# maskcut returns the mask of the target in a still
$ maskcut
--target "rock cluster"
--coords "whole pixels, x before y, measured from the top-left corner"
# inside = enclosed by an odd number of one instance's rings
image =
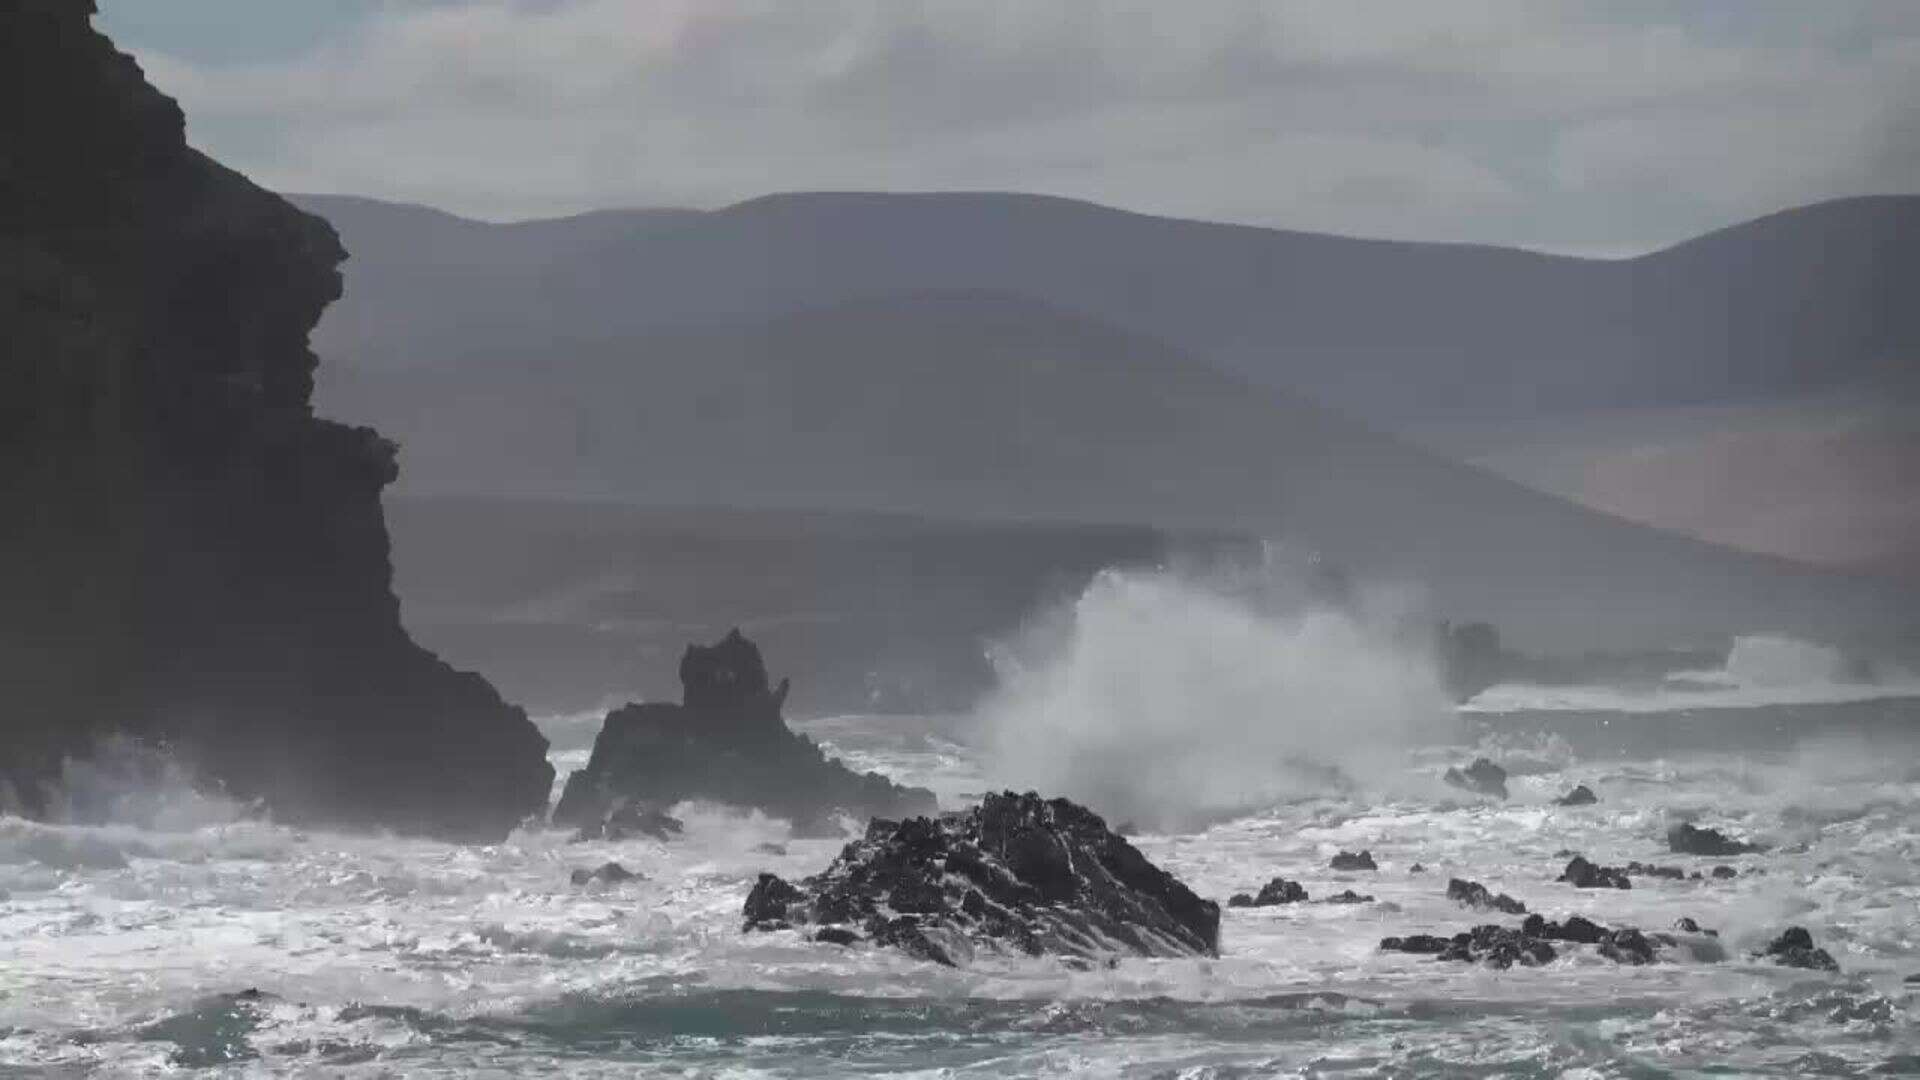
[[[743,909],[747,931],[813,926],[815,939],[847,945],[865,942],[894,947],[938,964],[963,965],[980,951],[1104,960],[1119,955],[1217,955],[1220,909],[1153,864],[1095,814],[1067,800],[1009,793],[992,794],[971,811],[902,821],[874,820],[864,838],[849,843],[828,869],[795,885],[762,873]]]
[[[1699,828],[1687,823],[1680,823],[1670,830],[1667,838],[1670,849],[1673,853],[1717,857],[1721,857],[1752,853],[1763,850],[1760,845],[1734,839],[1710,828]]]
[[[1439,960],[1478,963],[1499,969],[1546,964],[1559,956],[1555,945],[1594,945],[1599,955],[1620,964],[1638,966],[1659,961],[1662,950],[1680,943],[1673,934],[1647,933],[1633,927],[1607,928],[1575,914],[1562,923],[1531,914],[1518,928],[1486,924],[1446,937],[1425,934],[1382,939],[1380,950],[1432,955]],[[1697,925],[1686,919],[1682,928],[1699,933]]]
[[[1304,887],[1297,882],[1275,877],[1262,887],[1255,896],[1244,893],[1234,894],[1229,900],[1228,906],[1234,908],[1261,907],[1307,902],[1310,898]]]
[[[714,646],[689,646],[681,660],[682,703],[629,704],[608,714],[586,767],[571,774],[553,816],[554,823],[576,827],[585,836],[676,832],[664,809],[684,800],[703,800],[759,810],[792,821],[799,832],[831,833],[836,815],[895,818],[932,813],[938,808],[930,791],[899,786],[877,773],[858,773],[827,757],[811,740],[789,729],[781,714],[789,683],[771,688],[759,649],[735,629]]]
[[[553,779],[540,732],[478,676],[453,670],[407,637],[390,584],[389,542],[379,494],[397,475],[396,446],[373,431],[315,418],[309,329],[340,292],[342,249],[332,228],[186,145],[181,109],[146,82],[137,64],[89,26],[94,4],[80,0],[19,0],[0,6],[0,36],[11,89],[0,97],[0,308],[6,357],[0,379],[0,679],[8,720],[0,729],[0,808],[35,815],[59,812],[61,765],[116,735],[167,748],[199,781],[243,800],[262,800],[281,821],[416,831],[465,840],[497,840],[523,818],[544,812]]]
[[[1476,759],[1464,770],[1451,766],[1443,776],[1444,782],[1454,787],[1478,794],[1504,799],[1508,798],[1507,773],[1502,767],[1483,757]]]
[[[1455,878],[1449,881],[1446,894],[1449,899],[1473,908],[1485,910],[1497,910],[1507,914],[1524,915],[1528,911],[1523,903],[1504,893],[1495,894],[1481,883]]]

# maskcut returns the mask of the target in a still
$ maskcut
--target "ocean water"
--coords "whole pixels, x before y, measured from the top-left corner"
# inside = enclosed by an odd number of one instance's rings
[[[1320,897],[1351,887],[1378,902],[1225,911],[1218,959],[1133,960],[1086,972],[1049,960],[998,961],[968,970],[941,969],[886,951],[807,944],[791,933],[742,935],[738,910],[757,871],[800,877],[826,866],[838,842],[791,839],[783,823],[708,807],[683,807],[688,833],[674,842],[569,843],[561,833],[529,830],[491,848],[303,831],[251,819],[238,808],[170,789],[130,801],[127,824],[85,828],[0,819],[0,1075],[133,1075],[202,1070],[213,1074],[683,1076],[1284,1076],[1637,1077],[1715,1075],[1872,1076],[1920,1073],[1920,953],[1920,768],[1913,758],[1826,738],[1783,752],[1584,757],[1559,738],[1510,724],[1483,745],[1516,767],[1511,801],[1492,805],[1439,785],[1436,774],[1474,751],[1470,745],[1407,750],[1391,791],[1314,791],[1180,833],[1138,836],[1139,847],[1203,894],[1220,899],[1284,874]],[[1444,899],[1449,876],[1473,878],[1544,913],[1661,930],[1686,915],[1720,931],[1725,955],[1622,968],[1576,949],[1543,968],[1496,971],[1377,951],[1382,935],[1453,931],[1491,920]],[[838,717],[805,726],[852,762],[932,787],[951,807],[991,786],[960,720],[934,717]],[[1632,891],[1578,890],[1555,882],[1566,848],[1598,860],[1739,866],[1735,881],[1640,881]],[[1717,861],[1666,855],[1663,834],[1675,819],[1700,820],[1769,842],[1769,853]],[[1804,925],[1841,963],[1841,976],[1776,968],[1748,954],[1790,924]],[[548,720],[562,770],[581,762],[594,725],[583,717]],[[569,873],[613,859],[645,876],[627,885],[572,887]],[[1339,848],[1372,850],[1379,872],[1335,875],[1326,860]],[[1560,810],[1549,801],[1577,782],[1596,788],[1599,806]]]

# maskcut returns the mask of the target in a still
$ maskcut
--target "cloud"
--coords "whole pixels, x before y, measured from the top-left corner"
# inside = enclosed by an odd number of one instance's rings
[[[482,0],[458,4],[393,3],[369,9],[301,54],[243,63],[191,59],[127,40],[159,85],[182,98],[196,142],[280,189],[341,191],[412,200],[486,217],[523,217],[613,205],[718,205],[778,189],[1031,189],[1155,212],[1376,235],[1514,243],[1564,249],[1646,247],[1796,202],[1910,187],[1920,143],[1920,11],[1900,0],[1842,5],[1709,7],[1497,0],[1460,4],[1226,0],[1208,3],[833,0]]]

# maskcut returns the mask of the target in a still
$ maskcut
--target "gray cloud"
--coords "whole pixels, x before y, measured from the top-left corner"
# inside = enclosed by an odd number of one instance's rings
[[[461,4],[390,3],[301,54],[249,64],[192,59],[127,40],[157,82],[183,100],[196,142],[274,187],[412,199],[487,218],[525,217],[613,205],[718,205],[771,191],[828,188],[1029,190],[1085,198],[1145,211],[1373,235],[1518,244],[1566,250],[1637,250],[1791,204],[1850,194],[1912,190],[1920,150],[1920,10],[1903,0],[1841,4],[1617,4],[1507,0],[1443,4],[1227,0],[1204,3],[838,0],[493,0]]]

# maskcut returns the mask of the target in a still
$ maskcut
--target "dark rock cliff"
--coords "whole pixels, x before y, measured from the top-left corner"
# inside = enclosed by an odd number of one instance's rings
[[[877,773],[859,773],[826,756],[812,740],[787,728],[781,712],[790,684],[771,687],[759,649],[735,630],[713,646],[688,646],[679,665],[684,703],[629,704],[608,714],[587,765],[570,776],[553,816],[554,823],[576,826],[586,835],[646,831],[645,819],[683,800],[703,800],[751,808],[791,820],[802,833],[832,832],[835,812],[871,817],[896,818],[937,812],[937,803],[929,790],[899,786]]]
[[[56,809],[59,764],[111,731],[166,745],[203,777],[242,798],[261,798],[284,820],[394,828],[467,838],[499,836],[524,815],[542,810],[552,781],[542,736],[479,676],[453,670],[409,640],[398,619],[379,491],[396,476],[396,447],[373,431],[314,418],[309,403],[316,361],[307,336],[325,306],[340,295],[342,250],[331,228],[185,145],[182,112],[91,26],[88,0],[17,0],[0,8],[0,131],[0,493],[0,799],[33,814]]]

